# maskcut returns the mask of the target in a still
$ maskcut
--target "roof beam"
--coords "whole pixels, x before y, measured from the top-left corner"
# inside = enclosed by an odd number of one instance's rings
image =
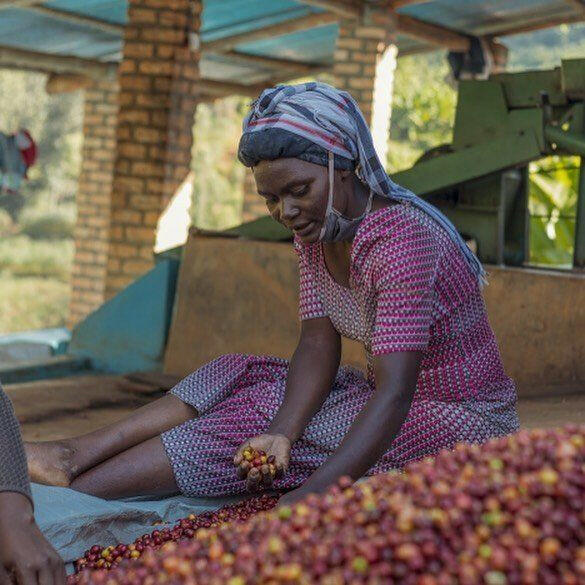
[[[304,4],[322,8],[339,16],[344,18],[348,18],[352,19],[361,17],[362,7],[361,3],[349,0],[300,0],[302,4]]]
[[[23,8],[38,3],[38,0],[0,0],[0,10],[4,9],[17,8]]]
[[[237,94],[256,98],[267,86],[264,84],[257,84],[249,85],[205,79],[199,79],[197,82],[197,88],[203,91],[200,92],[209,95],[215,95],[220,97]]]
[[[78,73],[87,75],[93,78],[100,79],[107,77],[115,78],[117,71],[117,64],[106,63],[95,60],[69,56],[65,56],[20,49],[10,47],[0,46],[0,66],[16,67],[31,70],[54,73]]]
[[[51,95],[63,93],[68,93],[89,87],[92,83],[92,79],[85,75],[77,73],[51,73],[46,81],[45,88],[47,94]]]
[[[0,11],[4,9],[15,8],[22,9],[40,14],[55,19],[93,28],[116,35],[122,35],[124,30],[124,26],[119,24],[113,23],[78,13],[52,8],[39,3],[38,0],[0,0]]]
[[[430,0],[389,0],[389,7],[395,10],[406,6],[428,2]]]
[[[398,31],[411,37],[416,39],[443,47],[452,51],[461,52],[467,52],[470,47],[470,39],[466,36],[446,28],[430,24],[406,15],[398,14],[396,16]]]
[[[365,21],[372,23],[409,36],[430,44],[437,45],[453,51],[465,52],[469,49],[470,41],[468,37],[446,28],[428,23],[409,16],[396,13],[394,9],[414,3],[412,0],[395,0],[382,5],[371,5],[343,0],[299,0],[303,3],[324,8],[341,17],[357,19],[361,18],[365,7]]]
[[[37,13],[48,17],[78,25],[94,28],[120,37],[124,31],[124,26],[122,25],[87,16],[80,14],[53,8],[38,4],[30,4],[22,7],[29,11]]]
[[[110,33],[121,36],[124,31],[124,26],[79,14],[52,8],[39,4],[34,4],[29,0],[21,0],[23,3],[20,7],[30,11],[60,20],[91,27]],[[233,61],[258,65],[271,69],[278,69],[285,68],[292,72],[297,72],[301,74],[311,74],[317,71],[322,71],[323,66],[313,66],[309,64],[295,62],[282,59],[275,59],[229,51],[224,53]]]
[[[78,80],[83,76],[99,79],[107,78],[116,79],[118,65],[113,63],[106,63],[94,60],[68,56],[57,55],[0,46],[0,67],[17,68],[54,74],[66,74],[56,78],[61,81],[66,80]],[[202,92],[208,95],[225,95],[238,94],[255,97],[271,82],[249,85],[240,84],[204,79],[200,79],[197,83]]]
[[[245,64],[250,64],[262,67],[266,69],[285,70],[302,75],[309,75],[321,72],[325,69],[330,69],[329,65],[316,65],[300,62],[254,55],[232,51],[221,53],[232,62],[239,62]]]
[[[469,37],[446,28],[428,23],[403,14],[399,14],[391,10],[385,11],[380,11],[372,10],[368,15],[369,20],[373,23],[417,39],[430,44],[446,48],[452,51],[465,52],[469,50],[470,45],[470,41]]]
[[[571,24],[585,21],[585,15],[581,14],[577,16],[576,15],[554,18],[548,18],[545,20],[535,23],[531,23],[519,26],[506,30],[488,35],[493,38],[499,38],[507,36],[512,36],[518,34],[523,34],[567,24]]]
[[[580,0],[566,0],[564,1],[573,7],[584,16],[585,16],[585,2]]]
[[[335,14],[327,13],[314,14],[290,20],[258,29],[202,43],[201,49],[204,51],[222,53],[233,50],[237,46],[246,43],[262,40],[275,36],[279,36],[295,32],[330,24],[337,22],[338,18]]]
[[[31,0],[0,0],[0,8],[9,6],[12,2],[16,2],[19,7],[49,17],[79,25],[92,27],[102,31],[121,36],[124,30],[124,26],[79,14],[47,7]],[[225,54],[233,61],[258,65],[270,69],[280,69],[284,68],[292,73],[296,73],[308,75],[323,71],[323,67],[297,62],[245,54],[226,50]],[[308,23],[305,17],[304,23],[295,22],[281,23],[287,27],[285,32],[292,32],[290,25],[296,30],[301,30],[305,26],[312,24],[317,20],[321,24],[323,20],[332,21],[331,15],[327,15],[324,19],[322,15],[317,19],[312,18]],[[253,32],[258,35],[263,34],[271,37],[274,33],[274,27],[269,27],[270,30],[261,29]],[[228,37],[227,42],[233,37]]]

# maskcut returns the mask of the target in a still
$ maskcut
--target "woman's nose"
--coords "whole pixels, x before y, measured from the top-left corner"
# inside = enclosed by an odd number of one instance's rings
[[[280,216],[283,221],[288,221],[295,218],[299,214],[299,210],[294,204],[294,202],[286,198],[281,199],[280,212]]]

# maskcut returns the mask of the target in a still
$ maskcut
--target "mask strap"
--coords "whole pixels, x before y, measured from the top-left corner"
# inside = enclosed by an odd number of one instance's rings
[[[371,210],[373,201],[373,197],[374,193],[372,189],[370,189],[368,200],[366,208],[362,217],[368,214]]]
[[[332,212],[333,204],[334,175],[334,156],[333,152],[329,151],[328,154],[328,181],[329,185],[328,192],[328,198],[327,207],[324,218],[323,225],[321,229],[319,239],[322,240],[325,235],[326,231],[327,223],[327,219]]]

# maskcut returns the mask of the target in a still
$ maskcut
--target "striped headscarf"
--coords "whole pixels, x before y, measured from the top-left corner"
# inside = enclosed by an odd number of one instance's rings
[[[357,104],[350,94],[321,82],[309,82],[296,85],[280,85],[263,91],[259,98],[252,103],[250,111],[243,123],[243,132],[238,153],[239,159],[247,166],[254,166],[260,160],[286,157],[303,158],[317,164],[327,165],[328,152],[335,154],[336,168],[355,168],[357,176],[378,195],[402,202],[408,202],[424,211],[442,226],[461,250],[470,268],[482,284],[485,280],[485,272],[480,262],[466,244],[450,220],[435,207],[410,191],[394,183],[387,174],[376,153],[368,126]],[[300,143],[319,146],[308,157],[295,152],[294,141],[283,147],[282,140],[274,140],[275,136],[290,136],[290,134],[300,138]]]

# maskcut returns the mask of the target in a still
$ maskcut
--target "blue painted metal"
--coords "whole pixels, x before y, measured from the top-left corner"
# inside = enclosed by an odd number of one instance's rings
[[[3,384],[11,384],[28,382],[38,380],[66,377],[75,375],[88,374],[91,370],[91,364],[89,359],[82,357],[64,355],[42,360],[22,362],[0,366],[0,379]]]
[[[116,373],[125,373],[133,371],[161,370],[174,300],[179,261],[167,259],[159,262],[153,269],[130,285],[94,312],[73,330],[70,346],[70,355],[90,359],[93,368],[102,371]]]

